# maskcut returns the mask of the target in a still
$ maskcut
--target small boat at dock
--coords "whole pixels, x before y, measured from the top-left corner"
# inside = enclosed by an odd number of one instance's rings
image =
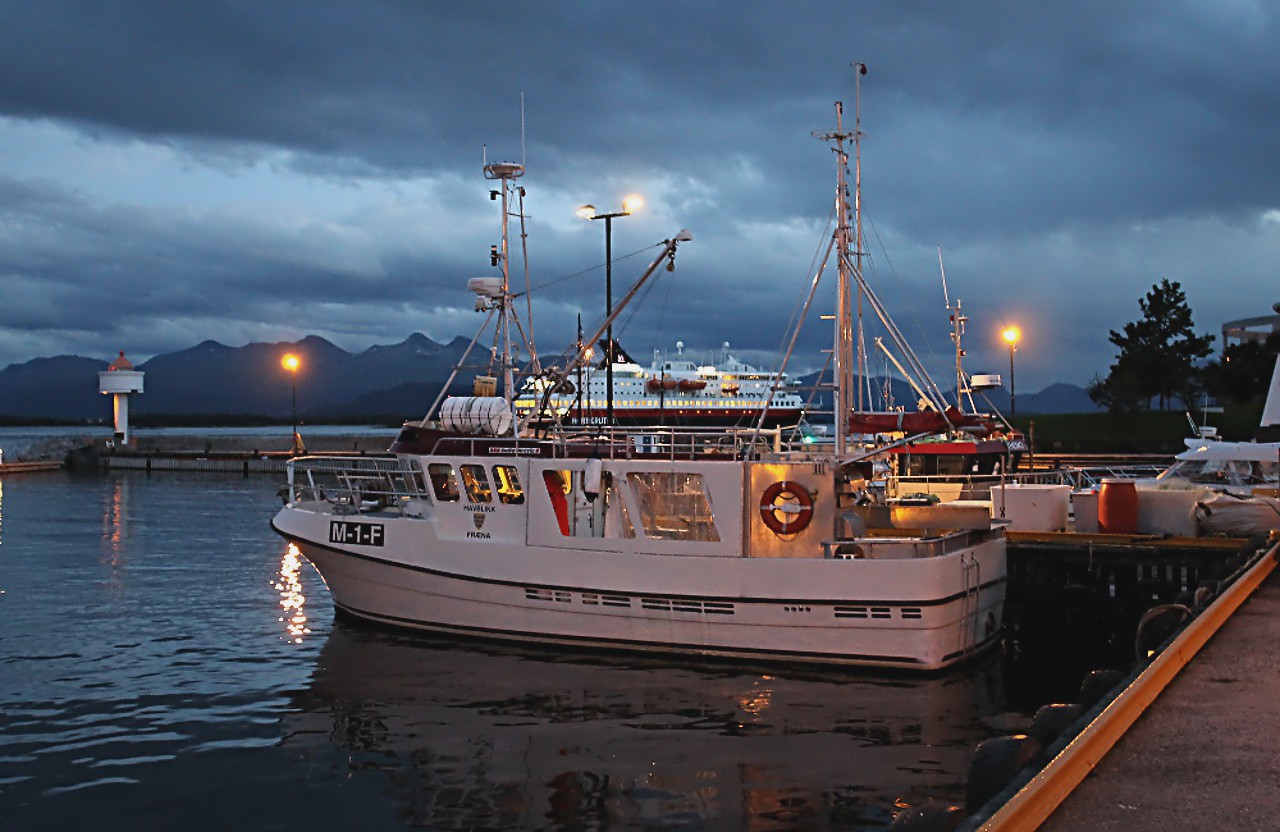
[[[792,446],[762,416],[763,395],[753,401],[756,421],[725,429],[681,427],[566,424],[568,389],[606,329],[660,267],[673,268],[678,248],[694,239],[686,230],[673,235],[594,335],[578,343],[561,366],[544,370],[528,408],[516,408],[515,366],[504,320],[515,307],[508,277],[505,217],[523,166],[507,164],[484,171],[501,186],[505,241],[495,259],[503,276],[472,288],[501,323],[497,365],[484,379],[504,379],[503,393],[448,398],[402,429],[386,458],[305,457],[290,462],[284,502],[271,524],[319,570],[339,611],[363,621],[428,632],[554,646],[932,671],[953,665],[998,642],[1007,576],[1004,526],[974,506],[876,504],[869,489],[870,457],[850,440],[851,391],[837,378],[836,442],[819,447]],[[846,180],[850,146],[862,135],[845,127],[837,104],[837,127],[820,135],[836,150],[838,224],[827,250],[840,284],[837,318],[849,317],[855,236]],[[701,395],[724,380],[677,374],[674,394]],[[739,396],[755,380],[735,372]],[[774,395],[782,379],[780,372],[767,380]],[[649,377],[632,379],[647,394]]]

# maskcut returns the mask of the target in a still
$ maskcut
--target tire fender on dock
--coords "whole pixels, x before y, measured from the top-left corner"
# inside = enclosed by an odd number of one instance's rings
[[[967,812],[975,812],[1007,786],[1016,774],[1036,757],[1042,749],[1041,744],[1028,735],[1019,734],[985,740],[976,747],[968,771],[965,808]]]

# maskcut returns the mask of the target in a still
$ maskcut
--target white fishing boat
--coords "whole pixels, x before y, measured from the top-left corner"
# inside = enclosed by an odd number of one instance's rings
[[[504,394],[446,398],[421,421],[406,424],[386,458],[301,458],[290,463],[285,504],[273,520],[274,529],[298,548],[323,576],[337,610],[363,620],[413,629],[520,642],[737,658],[933,670],[957,663],[999,639],[1006,582],[1005,536],[986,508],[963,505],[912,506],[868,504],[870,465],[851,438],[852,291],[858,246],[846,184],[850,142],[856,148],[860,131],[846,129],[837,103],[837,127],[820,135],[837,151],[836,227],[814,285],[832,261],[838,280],[834,357],[837,383],[834,441],[820,449],[784,447],[780,432],[762,427],[722,431],[673,428],[590,429],[543,426],[553,392],[590,360],[583,344],[595,344],[639,290],[692,236],[683,231],[663,243],[656,258],[591,338],[582,341],[561,368],[543,373],[547,383],[540,406],[517,421],[513,406],[515,369],[506,319],[515,313],[505,245],[508,208],[522,165],[486,166],[486,177],[501,181],[504,243],[493,259],[502,276],[471,282],[481,307],[499,322],[499,366],[480,385],[502,377]]]

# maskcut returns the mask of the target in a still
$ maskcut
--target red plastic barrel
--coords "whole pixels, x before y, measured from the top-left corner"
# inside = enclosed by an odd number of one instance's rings
[[[1130,480],[1104,479],[1101,486],[1098,503],[1098,523],[1100,532],[1110,534],[1134,534],[1137,528],[1138,499],[1135,484]]]

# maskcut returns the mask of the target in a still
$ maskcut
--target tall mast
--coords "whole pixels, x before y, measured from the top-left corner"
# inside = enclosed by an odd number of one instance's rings
[[[839,458],[846,453],[849,436],[849,424],[854,406],[853,328],[851,295],[852,281],[847,267],[848,259],[845,255],[851,248],[850,210],[847,181],[848,154],[844,143],[851,136],[842,129],[843,104],[837,102],[837,208],[838,222],[836,231],[839,256],[836,321],[834,350],[836,383],[836,453]],[[861,385],[856,385],[860,401]]]
[[[962,338],[965,332],[965,325],[969,319],[961,313],[961,300],[957,298],[956,304],[949,308],[949,315],[952,326],[951,337],[955,346],[956,405],[961,412],[966,412],[965,399],[969,398],[970,404],[969,410],[973,410],[971,395],[966,376],[963,369],[963,359],[966,353],[962,345]]]
[[[855,112],[855,128],[853,132],[846,131],[843,125],[843,103],[836,102],[836,130],[812,133],[816,138],[833,143],[837,162],[835,247],[838,253],[838,277],[833,350],[834,364],[835,454],[842,457],[847,451],[852,414],[855,408],[854,389],[858,390],[860,410],[861,384],[854,385],[854,340],[852,285],[854,280],[849,267],[851,249],[857,276],[861,277],[862,251],[862,232],[860,210],[860,82],[858,82]],[[849,161],[849,155],[846,145],[850,140],[854,142],[857,160],[854,207],[850,207],[847,177]],[[866,357],[861,330],[861,288],[858,290],[859,325],[857,335],[857,364],[859,374],[864,375]],[[856,78],[866,73],[865,65],[857,63]]]
[[[860,78],[868,72],[865,64],[855,62],[855,129],[853,138],[855,149],[855,176],[854,209],[856,238],[855,263],[859,279],[857,307],[857,325],[858,385],[857,406],[859,410],[864,410],[863,391],[869,377],[868,362],[863,326],[863,291],[862,286],[864,243],[861,204],[861,143],[862,133],[860,127]],[[869,409],[870,401],[864,404]]]
[[[509,236],[510,202],[516,188],[515,180],[524,174],[524,165],[512,162],[485,163],[484,170],[485,178],[502,182],[499,190],[490,192],[492,198],[500,198],[502,215],[501,236],[500,246],[491,247],[491,263],[501,268],[502,284],[501,306],[498,325],[498,336],[501,352],[499,360],[503,384],[503,396],[510,405],[514,395],[514,364],[511,346],[511,317],[515,312],[510,306],[512,298],[510,290],[509,257],[510,253]]]

